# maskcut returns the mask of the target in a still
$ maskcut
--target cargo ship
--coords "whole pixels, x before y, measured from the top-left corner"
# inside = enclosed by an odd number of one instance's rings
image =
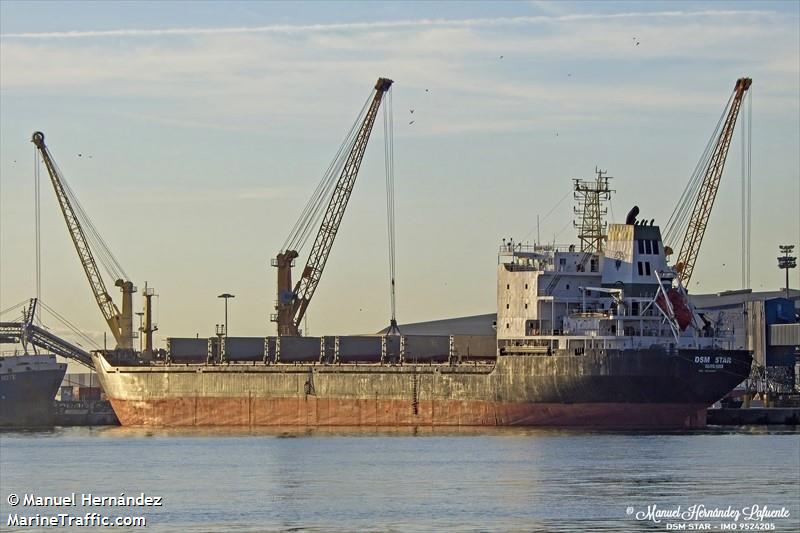
[[[679,428],[704,426],[706,409],[749,376],[752,357],[748,351],[733,349],[732,339],[699,320],[669,265],[658,225],[636,220],[637,207],[623,224],[601,225],[597,208],[593,225],[581,227],[579,245],[522,244],[504,240],[498,252],[496,336],[447,335],[437,336],[390,335],[307,337],[300,336],[168,338],[167,349],[148,362],[106,352],[95,352],[92,357],[101,382],[122,426],[566,426],[613,428]],[[597,205],[597,190],[583,207]]]
[[[41,427],[53,425],[55,413],[53,407],[54,398],[68,367],[65,363],[58,363],[55,356],[51,354],[24,354],[26,355],[0,356],[0,427]]]

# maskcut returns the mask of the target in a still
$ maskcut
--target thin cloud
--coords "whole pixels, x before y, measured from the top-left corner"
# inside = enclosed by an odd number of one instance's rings
[[[754,10],[704,10],[700,11],[680,11],[634,12],[603,14],[575,14],[555,16],[546,15],[471,19],[426,19],[302,25],[275,25],[247,27],[138,29],[97,30],[81,31],[7,33],[0,35],[0,38],[29,39],[56,39],[114,37],[190,36],[230,34],[257,34],[262,33],[289,34],[374,30],[432,27],[469,28],[516,26],[555,23],[623,19],[668,18],[743,17],[754,17],[774,16],[775,12]]]

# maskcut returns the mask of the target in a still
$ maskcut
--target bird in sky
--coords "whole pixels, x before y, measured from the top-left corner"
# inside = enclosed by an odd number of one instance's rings
[[[409,125],[411,125],[415,123],[414,119],[413,121],[412,119],[409,123]]]
[[[499,59],[503,59],[504,57],[505,56],[501,55],[500,54]]]
[[[82,157],[82,154],[80,153],[76,155],[79,157]]]
[[[414,109],[410,109],[410,113],[413,114],[414,113]]]
[[[425,90],[426,93],[430,91],[429,90],[427,87]]]

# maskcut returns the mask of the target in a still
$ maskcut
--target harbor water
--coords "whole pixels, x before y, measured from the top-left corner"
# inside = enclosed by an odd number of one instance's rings
[[[58,531],[61,527],[15,525],[13,517],[67,514],[85,518],[90,512],[109,517],[144,516],[146,526],[111,528],[117,531],[259,532],[264,531],[665,531],[680,523],[691,525],[711,524],[711,531],[720,531],[720,524],[734,524],[736,530],[800,531],[800,435],[797,428],[721,428],[684,432],[601,432],[536,429],[462,430],[246,430],[143,430],[112,426],[108,428],[60,428],[44,431],[4,432],[0,436],[1,531]],[[52,504],[36,505],[30,497],[67,497]],[[122,494],[139,499],[128,505],[113,505]],[[678,516],[657,518],[655,511],[673,512],[680,507]],[[703,515],[698,510],[729,513],[724,517]]]

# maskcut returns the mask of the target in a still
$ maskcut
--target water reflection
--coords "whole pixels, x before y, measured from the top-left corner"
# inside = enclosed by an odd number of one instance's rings
[[[593,435],[668,436],[737,435],[800,435],[800,426],[774,426],[755,425],[751,426],[710,426],[703,429],[681,430],[612,430],[577,428],[494,427],[450,426],[437,427],[425,426],[387,427],[342,426],[326,427],[267,426],[249,427],[227,426],[205,427],[177,427],[173,428],[151,427],[143,428],[116,426],[60,428],[4,431],[0,435],[11,436],[16,433],[58,436],[69,434],[85,434],[117,438],[175,437],[234,437],[263,436],[281,438],[326,437],[434,437],[457,436],[530,437],[551,437]]]
[[[46,431],[21,431],[0,433],[0,491],[52,495],[79,491],[102,495],[147,493],[164,497],[165,507],[147,511],[149,532],[184,531],[405,531],[458,530],[639,531],[647,527],[625,515],[627,507],[703,504],[725,506],[766,505],[790,507],[791,519],[776,524],[779,530],[799,530],[800,439],[796,428],[760,427],[713,428],[684,432],[632,432],[529,428],[129,428],[57,428]],[[0,517],[6,517],[10,508],[0,497]]]

